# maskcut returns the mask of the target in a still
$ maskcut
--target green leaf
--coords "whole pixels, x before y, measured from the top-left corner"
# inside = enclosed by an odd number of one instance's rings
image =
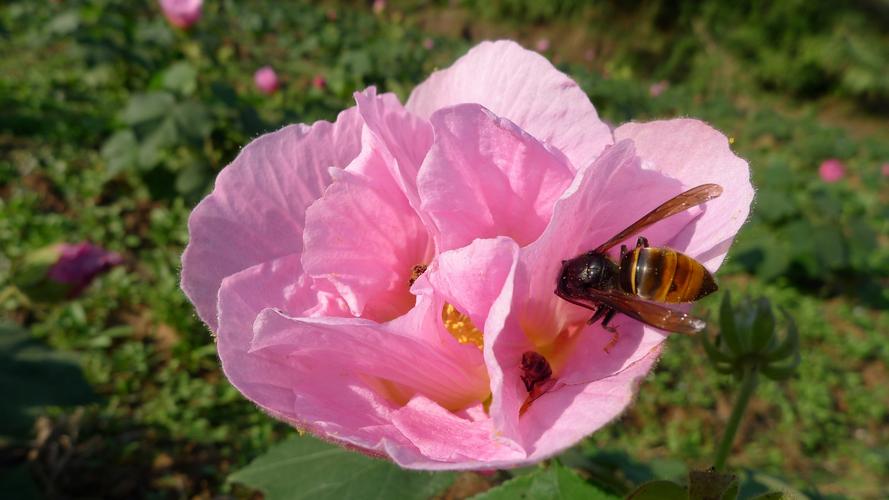
[[[505,482],[498,486],[473,497],[472,500],[497,500],[528,499],[541,500],[550,499],[569,500],[574,499],[597,500],[611,500],[617,498],[587,483],[571,469],[554,464],[545,469],[540,469],[530,474],[523,475]]]
[[[65,406],[91,403],[95,400],[93,393],[76,362],[63,354],[52,350],[30,336],[29,332],[14,325],[0,324],[0,394],[4,394],[0,401],[0,436],[22,436],[27,434],[36,415],[44,406]]]
[[[688,492],[684,488],[673,482],[665,480],[657,480],[643,484],[633,492],[627,496],[627,500],[689,500]]]
[[[197,72],[195,68],[187,62],[181,61],[173,64],[164,71],[161,78],[161,85],[166,89],[186,95],[190,95],[196,90],[197,84]]]
[[[152,92],[145,94],[136,94],[132,96],[126,106],[119,115],[119,119],[123,122],[129,125],[134,125],[162,118],[170,112],[175,104],[175,100],[173,96],[166,92]]]
[[[137,165],[138,156],[137,152],[138,148],[138,143],[131,129],[125,129],[119,131],[114,134],[106,141],[102,147],[101,152],[102,157],[106,160],[108,169],[112,173],[117,173],[131,168]]]
[[[176,177],[175,186],[176,190],[180,193],[187,194],[199,191],[205,188],[209,183],[212,177],[211,172],[201,165],[191,165],[178,173]]]
[[[765,494],[757,495],[749,500],[784,500],[786,497],[783,492],[770,492]]]
[[[450,485],[454,478],[452,473],[429,473],[404,470],[390,462],[372,458],[306,437],[299,437],[290,439],[273,447],[246,467],[230,475],[229,480],[263,491],[267,500],[288,499],[336,500],[354,498],[425,500],[435,495]]]
[[[160,163],[163,158],[164,151],[177,143],[179,136],[174,117],[167,117],[142,140],[138,151],[139,165],[144,170],[150,169]]]
[[[173,111],[173,117],[180,132],[188,137],[195,139],[202,139],[208,136],[213,128],[213,121],[209,111],[202,103],[195,101],[185,101],[177,105]]]
[[[734,500],[737,496],[739,483],[736,475],[723,473],[711,469],[704,471],[691,471],[689,474],[689,485],[688,498],[691,500],[709,500],[713,499],[728,500]]]

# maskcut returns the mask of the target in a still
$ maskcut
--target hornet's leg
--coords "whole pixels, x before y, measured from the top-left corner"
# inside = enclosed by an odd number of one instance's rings
[[[604,316],[606,316],[610,309],[603,305],[598,305],[593,315],[587,322],[587,324],[592,325],[598,321]]]
[[[609,325],[610,322],[616,314],[618,312],[612,308],[606,315],[602,323],[603,327],[608,331],[612,333],[612,337],[606,345],[604,349],[607,354],[614,347],[619,339],[619,334],[618,330],[614,327]]]
[[[649,243],[646,237],[641,236],[637,239],[636,248],[647,248],[649,247]]]

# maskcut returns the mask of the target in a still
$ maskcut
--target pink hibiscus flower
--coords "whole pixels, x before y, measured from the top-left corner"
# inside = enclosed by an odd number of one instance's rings
[[[823,161],[819,167],[819,176],[824,182],[833,183],[840,181],[845,175],[845,166],[841,161],[835,158],[831,158]]]
[[[201,18],[203,0],[158,0],[164,14],[170,23],[177,27],[185,29],[196,23]]]
[[[638,381],[654,364],[666,334],[626,318],[616,320],[621,338],[607,353],[604,348],[611,336],[600,327],[584,324],[590,313],[553,295],[561,260],[591,249],[658,204],[692,186],[714,182],[725,188],[722,197],[657,224],[645,233],[653,245],[667,245],[698,259],[715,272],[747,214],[753,196],[747,163],[732,154],[725,136],[700,121],[686,119],[624,125],[612,131],[602,122],[583,91],[543,57],[507,41],[481,43],[447,69],[435,73],[415,89],[403,107],[392,94],[377,95],[373,88],[355,94],[357,105],[341,113],[334,123],[296,124],[256,139],[219,175],[213,192],[194,210],[189,221],[190,242],[183,257],[182,286],[202,318],[216,334],[223,369],[234,386],[268,413],[329,441],[391,459],[404,467],[428,469],[488,469],[533,463],[561,451],[618,416],[631,401]],[[552,374],[531,399],[526,384],[530,351],[545,361]]]
[[[254,85],[263,93],[269,95],[273,94],[279,89],[279,81],[278,76],[274,69],[270,66],[263,66],[254,73]]]

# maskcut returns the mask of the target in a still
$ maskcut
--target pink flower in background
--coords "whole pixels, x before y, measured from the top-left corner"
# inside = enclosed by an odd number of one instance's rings
[[[81,294],[84,290],[97,276],[122,263],[123,259],[120,255],[87,242],[73,244],[65,243],[51,245],[33,252],[26,257],[15,281],[17,286],[25,292],[31,299],[39,301],[52,301],[75,298]]]
[[[383,13],[385,9],[387,4],[386,0],[374,0],[372,7],[373,12],[378,15],[382,14]]]
[[[660,95],[669,88],[669,82],[665,80],[661,80],[661,81],[651,84],[649,88],[649,93],[652,97],[656,97]]]
[[[217,178],[213,192],[196,207],[189,220],[190,241],[183,258],[182,287],[216,337],[223,369],[233,385],[268,413],[327,440],[390,459],[405,467],[427,469],[488,469],[533,463],[560,452],[618,416],[632,400],[637,384],[655,362],[666,334],[623,317],[617,321],[621,339],[607,354],[604,348],[611,336],[599,326],[586,326],[589,313],[553,295],[560,261],[594,247],[661,202],[689,187],[711,182],[723,185],[724,194],[706,205],[658,223],[645,233],[653,245],[668,245],[693,256],[715,272],[748,213],[752,195],[747,164],[732,153],[725,136],[700,121],[687,119],[623,125],[611,132],[577,84],[540,56],[509,41],[483,43],[415,88],[403,106],[393,94],[377,95],[373,88],[355,94],[356,106],[340,113],[335,122],[293,125],[254,140]],[[533,403],[523,382],[525,354],[532,350],[551,366],[552,381]]]
[[[889,177],[889,163],[884,163],[881,168],[881,172],[884,177]]]
[[[317,89],[322,90],[326,88],[327,84],[326,78],[322,75],[318,74],[313,77],[312,82],[312,86]]]
[[[546,52],[550,47],[550,40],[545,37],[539,39],[536,43],[535,47],[538,52]]]
[[[263,93],[270,95],[276,92],[279,86],[279,82],[277,74],[273,68],[269,66],[264,66],[255,72],[254,77],[254,82],[257,88]]]
[[[198,21],[201,17],[203,0],[159,0],[159,3],[165,16],[172,25],[185,29],[189,27]]]
[[[109,252],[102,248],[87,242],[73,244],[64,243],[58,246],[59,258],[49,270],[47,275],[51,280],[71,286],[70,296],[75,296],[80,294],[93,280],[97,276],[122,262],[122,257],[117,253]]]
[[[431,38],[426,37],[422,42],[422,46],[427,50],[431,50],[434,48],[435,44],[434,40]]]
[[[832,158],[823,161],[819,168],[819,175],[824,182],[831,183],[837,182],[843,178],[845,174],[845,167],[841,161],[837,159]]]

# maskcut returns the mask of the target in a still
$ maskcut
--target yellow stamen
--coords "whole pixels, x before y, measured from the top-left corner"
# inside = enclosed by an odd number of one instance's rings
[[[462,344],[468,343],[472,343],[480,349],[483,347],[483,332],[477,329],[468,316],[460,312],[451,304],[445,303],[442,312],[442,319],[446,328],[455,339]]]

